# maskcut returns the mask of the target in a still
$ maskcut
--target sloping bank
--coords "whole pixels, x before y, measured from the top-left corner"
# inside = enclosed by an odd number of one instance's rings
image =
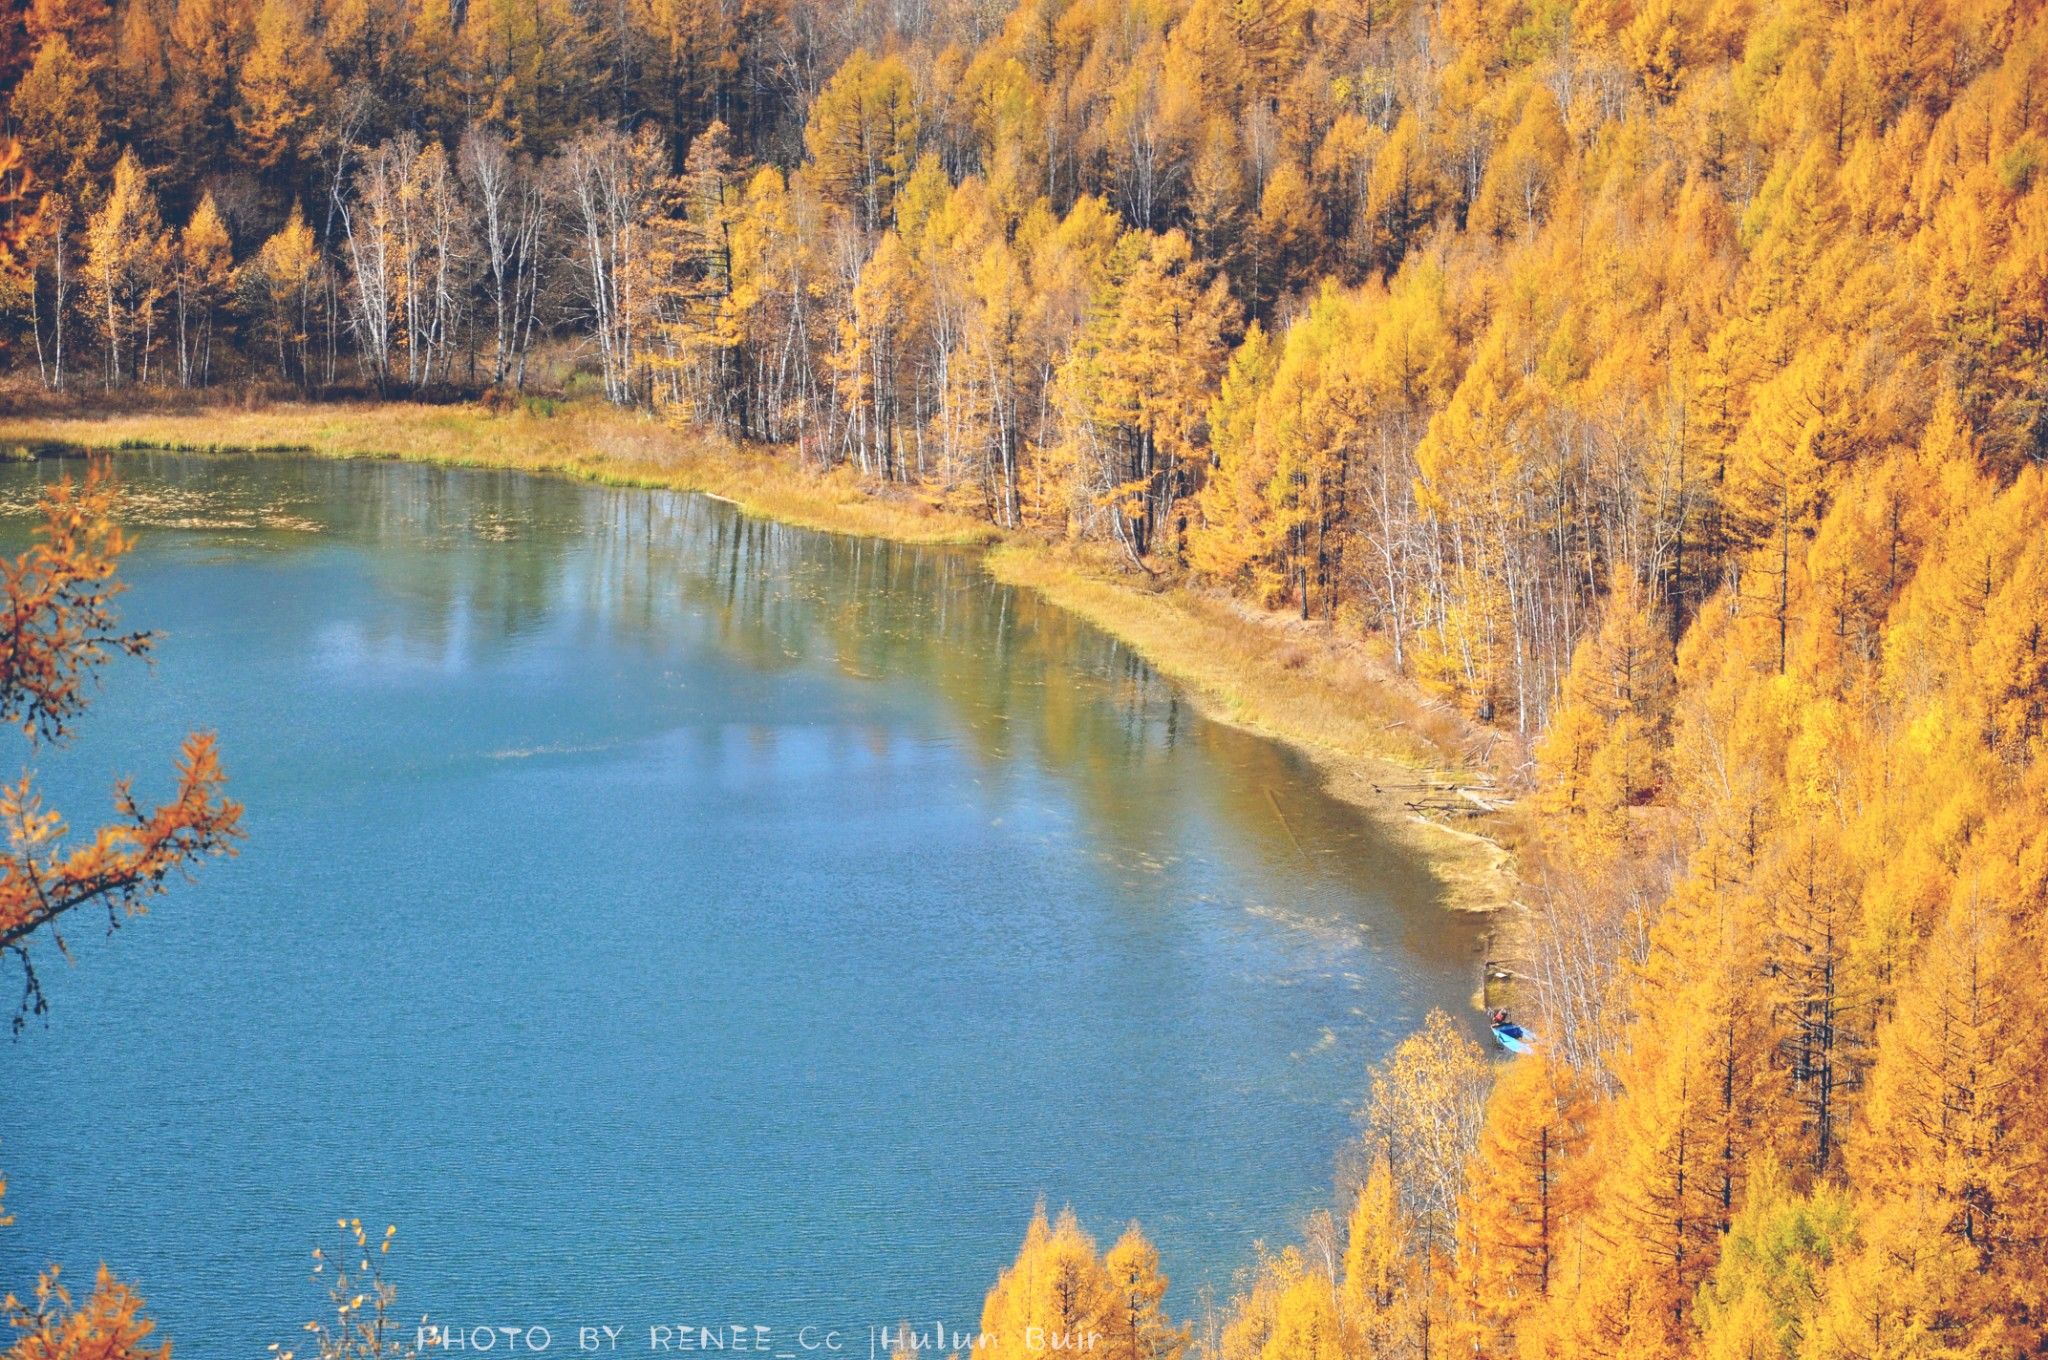
[[[817,530],[872,536],[908,543],[987,546],[987,570],[1003,581],[1031,589],[1119,638],[1188,690],[1207,714],[1293,745],[1318,761],[1333,794],[1377,814],[1394,835],[1433,868],[1453,908],[1500,913],[1499,930],[1515,936],[1510,858],[1494,837],[1500,821],[1480,814],[1491,801],[1464,748],[1471,736],[1460,719],[1382,672],[1355,642],[1214,595],[1132,578],[1087,554],[935,509],[923,502],[871,494],[848,474],[808,474],[781,457],[737,451],[692,439],[646,417],[576,403],[554,410],[539,402],[513,411],[389,403],[217,407],[161,413],[0,417],[0,451],[16,454],[136,449],[212,452],[280,452],[332,457],[381,458],[548,473],[608,484],[693,490],[726,499],[747,513]]]

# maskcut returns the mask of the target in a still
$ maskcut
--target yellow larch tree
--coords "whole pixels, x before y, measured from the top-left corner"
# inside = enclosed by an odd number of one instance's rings
[[[315,136],[315,120],[330,79],[324,54],[308,32],[299,0],[264,0],[255,17],[252,46],[237,75],[236,97],[232,113],[236,156],[253,171],[286,183]]]
[[[147,383],[156,340],[156,314],[172,283],[173,239],[165,229],[146,172],[131,151],[120,159],[102,205],[89,219],[86,232],[87,250],[81,276],[106,348],[105,380],[110,389],[131,376]]]
[[[1852,1251],[1857,1243],[1856,1215],[1850,1196],[1840,1184],[1823,1182],[1806,1195],[1796,1194],[1786,1171],[1769,1155],[1758,1158],[1742,1210],[1731,1225],[1716,1272],[1701,1292],[1697,1316],[1700,1360],[1797,1360],[1813,1330],[1827,1271]]]
[[[233,143],[235,131],[233,118],[241,69],[254,37],[255,12],[240,0],[175,0],[166,34],[174,85],[169,113],[183,156],[201,160],[222,158]]]
[[[1104,1315],[1102,1344],[1094,1349],[1108,1360],[1181,1360],[1190,1342],[1189,1327],[1172,1325],[1163,1307],[1169,1280],[1161,1270],[1159,1253],[1134,1221],[1102,1257],[1112,1299]]]
[[[231,239],[211,193],[203,195],[178,239],[174,279],[180,384],[184,386],[206,386],[211,375],[216,324],[234,286]]]
[[[1376,1356],[1400,1354],[1423,1334],[1425,1310],[1430,1306],[1418,1261],[1412,1223],[1403,1208],[1386,1147],[1375,1157],[1354,1200],[1348,1221],[1339,1301],[1352,1353]]]
[[[1277,361],[1276,344],[1264,326],[1254,322],[1233,354],[1208,415],[1211,461],[1196,503],[1197,516],[1188,536],[1190,566],[1205,578],[1246,589],[1265,601],[1277,598],[1285,583],[1275,561],[1280,535],[1265,494],[1274,472],[1258,440],[1259,401],[1271,384]]]
[[[1554,1281],[1561,1280],[1565,1245],[1583,1214],[1592,1177],[1580,1162],[1587,1142],[1590,1095],[1577,1074],[1552,1057],[1540,1053],[1507,1064],[1488,1099],[1486,1120],[1460,1205],[1458,1250],[1459,1298],[1465,1302],[1461,1328],[1474,1355],[1508,1354],[1518,1321],[1552,1295]]]
[[[1957,884],[1951,908],[1901,995],[1875,1068],[1866,1118],[1850,1140],[1849,1163],[1858,1183],[1872,1188],[1878,1202],[1933,1226],[1951,1253],[1964,1295],[1942,1310],[1968,1316],[1967,1299],[2010,1302],[2048,1298],[2035,1267],[2048,1222],[2048,1198],[2040,1172],[2048,1163],[2048,1061],[2048,1006],[2027,979],[2040,917],[2021,927],[2015,922],[2016,892],[2039,896],[2043,888],[2040,832],[2006,819],[2004,831],[2030,838],[2020,863],[1990,864]]]
[[[313,376],[310,363],[311,305],[322,265],[314,234],[296,202],[288,220],[236,274],[244,311],[256,320],[258,331],[275,353],[280,377],[309,386]]]
[[[37,48],[33,63],[11,93],[8,107],[26,168],[43,192],[62,191],[73,204],[86,201],[96,190],[112,153],[104,135],[103,103],[95,85],[93,68],[79,58],[63,32],[53,33]]]
[[[1129,1296],[1121,1296],[1094,1245],[1069,1208],[1050,1221],[1041,1202],[1035,1212],[1015,1262],[1001,1274],[984,1302],[980,1331],[986,1342],[975,1351],[989,1360],[1026,1360],[1054,1349],[1082,1351],[1085,1339],[1110,1336],[1116,1310],[1129,1307]],[[1127,1270],[1134,1263],[1129,1252],[1123,1262]]]

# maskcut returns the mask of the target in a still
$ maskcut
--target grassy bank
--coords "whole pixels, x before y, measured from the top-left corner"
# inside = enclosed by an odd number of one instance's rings
[[[1299,747],[1318,761],[1335,795],[1378,814],[1395,835],[1434,867],[1450,905],[1479,911],[1504,906],[1512,888],[1507,856],[1490,836],[1466,829],[1485,781],[1472,772],[1471,732],[1454,713],[1424,700],[1347,638],[1213,595],[1135,579],[1104,560],[941,511],[911,497],[878,494],[845,471],[819,477],[773,457],[683,435],[651,418],[590,404],[493,412],[475,406],[371,405],[281,405],[103,416],[0,417],[0,451],[25,453],[143,448],[206,452],[259,451],[526,470],[603,483],[701,491],[731,501],[747,513],[813,529],[918,543],[994,545],[987,566],[999,579],[1034,590],[1123,640],[1191,693],[1207,714]]]
[[[657,487],[705,492],[733,502],[748,513],[808,528],[925,544],[988,544],[998,536],[989,524],[938,511],[916,499],[876,496],[845,471],[828,477],[808,474],[779,459],[681,435],[652,417],[591,404],[522,407],[500,412],[479,407],[384,404],[277,404],[254,409],[212,408],[156,414],[33,417],[0,416],[0,452],[154,449],[195,452],[280,452],[328,457],[395,459],[461,467],[500,468],[558,475],[609,485]]]

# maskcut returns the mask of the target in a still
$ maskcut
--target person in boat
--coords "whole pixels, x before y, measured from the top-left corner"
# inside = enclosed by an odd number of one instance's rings
[[[1492,1024],[1497,1028],[1505,1028],[1509,1025],[1508,1014],[1504,1009],[1495,1009],[1492,1013]]]

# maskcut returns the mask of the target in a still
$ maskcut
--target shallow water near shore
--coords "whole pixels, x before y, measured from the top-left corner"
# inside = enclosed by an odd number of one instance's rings
[[[116,663],[71,748],[36,755],[52,799],[81,828],[101,818],[115,774],[157,797],[183,731],[216,728],[251,839],[108,942],[101,917],[69,931],[78,966],[38,956],[53,1012],[7,1045],[0,1146],[16,1227],[0,1230],[0,1288],[23,1292],[48,1260],[81,1282],[102,1259],[136,1282],[181,1356],[259,1352],[323,1310],[306,1255],[345,1215],[395,1225],[399,1318],[547,1330],[568,1351],[580,1326],[620,1326],[620,1349],[645,1353],[652,1325],[838,1329],[850,1351],[905,1316],[968,1328],[1041,1195],[1108,1241],[1134,1216],[1160,1246],[1179,1314],[1322,1204],[1368,1068],[1437,1005],[1465,1017],[1483,923],[1439,908],[1431,878],[1286,748],[1203,718],[1125,646],[981,571],[972,553],[822,535],[748,519],[708,498],[413,465],[138,454],[119,462],[138,534],[124,616],[162,633],[155,669]],[[25,542],[36,487],[77,463],[0,468],[6,547]]]

